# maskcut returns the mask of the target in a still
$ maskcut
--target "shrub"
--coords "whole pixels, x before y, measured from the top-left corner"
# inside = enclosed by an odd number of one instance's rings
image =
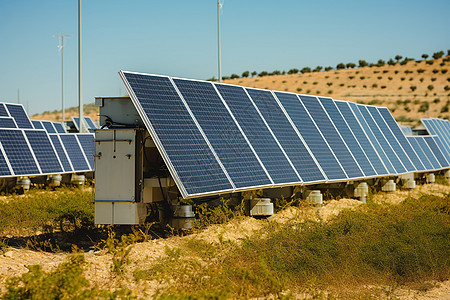
[[[388,80],[392,80],[393,78],[392,77],[388,77]]]
[[[423,76],[422,78],[419,79],[420,82],[423,82],[424,80]]]
[[[434,88],[434,86],[432,85],[428,85],[427,88],[428,90],[432,91]]]
[[[255,71],[254,70],[251,74],[252,77],[255,77],[258,73]]]
[[[433,82],[436,81],[436,78],[431,78],[432,83]]]
[[[363,85],[363,88],[367,88],[367,85]]]
[[[339,63],[338,65],[337,63],[336,69],[340,70],[341,69],[345,69],[346,67],[344,63]]]
[[[438,51],[440,52],[435,52],[432,57],[435,59],[438,59],[443,57],[444,55],[444,51]]]
[[[398,90],[401,90],[402,88],[402,86],[400,86],[399,85]]]
[[[404,77],[399,78],[402,80],[400,81],[403,81],[407,78]]]
[[[291,69],[288,71],[288,74],[295,74],[299,73],[299,69],[295,68]]]
[[[425,61],[429,56],[428,54],[422,54],[421,58],[422,57]]]
[[[329,91],[326,93],[331,94],[334,92],[332,90],[327,90]]]
[[[249,71],[244,71],[241,76],[244,78],[245,78],[249,77],[250,73]]]
[[[441,99],[437,98],[433,100],[433,103],[438,103],[441,101],[439,100]]]
[[[389,70],[383,70],[383,74],[385,74],[389,72]]]
[[[259,73],[258,76],[261,77],[267,76],[270,74],[266,71],[263,71]]]
[[[359,60],[358,65],[359,63],[359,67],[367,67],[368,65],[368,63],[364,60]]]
[[[381,88],[384,89],[387,87],[384,85],[382,85]]]
[[[405,70],[404,73],[407,74],[413,73],[413,71],[409,70]]]
[[[241,78],[238,76],[240,75],[238,75],[234,73],[232,74],[231,74],[230,78],[233,79]]]
[[[360,79],[363,80],[365,79],[365,76],[360,76]]]
[[[382,76],[378,76],[377,79],[381,80],[382,78]]]
[[[413,79],[415,78],[411,77],[410,76],[409,81],[413,81]]]
[[[301,92],[302,90],[302,88],[297,88],[297,90],[296,88],[297,92]]]
[[[318,66],[312,71],[315,72],[319,72],[324,68],[322,66]]]
[[[313,85],[317,85],[319,83],[317,82],[313,82]]]
[[[375,82],[372,86],[372,88],[377,88],[378,86]]]
[[[433,65],[434,61],[430,60],[429,60],[425,62],[427,63],[425,64],[432,65]]]
[[[333,67],[329,66],[327,68],[326,66],[324,70],[327,71],[333,70]]]
[[[442,69],[441,72],[442,74],[446,74],[448,70],[446,69]]]
[[[309,89],[308,89],[306,90],[306,94],[308,94],[312,91]]]
[[[355,78],[355,76],[349,76],[348,78],[351,80]]]
[[[450,86],[448,85],[447,84],[444,88],[445,91],[449,91],[450,90]]]
[[[327,82],[327,85],[330,86],[334,83],[331,82]]]
[[[427,102],[422,102],[422,103],[419,108],[418,111],[419,112],[424,112],[428,111],[429,107],[429,103]]]
[[[307,81],[303,81],[303,84],[307,84],[308,82]]]
[[[346,84],[342,83],[338,85],[341,87],[345,85]]]
[[[441,113],[445,113],[449,112],[450,101],[447,101],[445,105],[441,108]]]
[[[305,67],[300,70],[300,71],[302,74],[305,73],[310,73],[311,72],[311,68],[309,67]]]
[[[270,75],[279,75],[282,73],[278,70],[274,70],[271,74],[270,72]]]
[[[387,63],[388,65],[392,65],[391,66],[396,64],[396,62],[391,58],[390,58]]]
[[[284,80],[282,82],[283,84],[287,82],[288,81]]]
[[[439,71],[440,70],[434,69],[431,71],[435,74],[437,74]]]
[[[228,76],[222,76],[222,80],[227,80],[231,78]]]
[[[403,57],[399,55],[397,55],[394,57],[397,62],[401,60]]]
[[[410,86],[411,91],[415,92],[414,91],[418,88],[415,86]]]
[[[380,71],[376,70],[374,70],[373,73],[376,74],[380,73]]]
[[[356,64],[354,63],[347,63],[346,66],[347,68],[352,69],[356,67]]]
[[[420,75],[420,73],[424,73],[425,71],[425,69],[417,69],[417,71]]]

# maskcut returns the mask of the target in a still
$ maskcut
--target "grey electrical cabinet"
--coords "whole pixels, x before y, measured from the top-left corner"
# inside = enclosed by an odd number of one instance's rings
[[[143,143],[144,129],[134,128],[130,129],[112,129],[96,130],[95,145],[95,200],[95,224],[139,224],[144,222],[147,213],[145,204],[142,200],[143,190]]]

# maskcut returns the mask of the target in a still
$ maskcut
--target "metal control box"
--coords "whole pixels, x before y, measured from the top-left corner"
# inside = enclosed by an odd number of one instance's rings
[[[144,130],[134,128],[132,129],[114,129],[96,130],[95,145],[95,168],[96,172],[95,195],[95,224],[139,224],[145,221],[146,213],[146,205],[142,202],[143,182],[143,138]]]

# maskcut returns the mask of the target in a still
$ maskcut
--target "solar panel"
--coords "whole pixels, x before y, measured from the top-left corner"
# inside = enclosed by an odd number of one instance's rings
[[[91,170],[86,160],[82,150],[75,135],[73,134],[61,134],[59,136],[62,142],[72,164],[74,171],[84,171]]]
[[[397,173],[403,173],[407,172],[394,150],[391,147],[391,146],[373,119],[366,106],[358,104],[357,108],[363,116],[364,119],[380,144],[388,158],[391,162]]]
[[[340,163],[349,178],[357,178],[364,177],[364,175],[356,161],[331,121],[319,102],[317,98],[312,96],[300,95],[300,99],[324,137]]]
[[[426,170],[433,170],[436,168],[434,168],[425,152],[423,151],[418,142],[415,136],[408,136],[407,138],[413,148],[417,154],[419,158],[425,167]]]
[[[408,126],[399,125],[399,126],[401,130],[405,136],[411,136],[413,135],[412,128]],[[408,141],[410,141],[409,138]]]
[[[409,157],[414,166],[416,170],[422,170],[422,171],[426,169],[409,143],[404,134],[397,123],[392,115],[386,107],[378,107],[379,114],[380,114],[395,137],[400,145],[401,145],[403,149]]]
[[[290,183],[300,183],[301,179],[286,156],[283,149],[279,146],[278,142],[274,137],[253,105],[244,88],[239,86],[216,84],[215,85],[222,98],[226,103],[237,122],[270,175],[275,184]]]
[[[223,190],[230,190],[234,188],[212,151],[171,82],[169,78],[165,77],[125,72],[120,72],[121,77],[135,105],[166,163],[172,171],[172,175],[176,181],[183,197]]]
[[[357,161],[363,172],[366,177],[378,175],[363,150],[360,144],[354,135],[333,101],[331,98],[325,98],[319,97],[320,102],[343,139],[347,145],[353,156]]]
[[[450,154],[449,154],[442,149],[445,149],[445,147],[442,143],[439,138],[435,137],[434,140],[441,152],[447,161],[450,162]]]
[[[347,101],[334,101],[345,120],[353,133],[355,137],[362,147],[365,153],[369,159],[372,165],[375,169],[378,175],[387,175],[388,171],[385,166],[380,156],[383,155],[387,161],[387,165],[392,169],[391,173],[395,173],[394,169],[391,165],[372,133],[370,131],[370,137],[365,133],[363,128],[360,123],[356,117],[353,113]],[[378,154],[374,147],[376,147],[380,153]]]
[[[59,135],[52,134],[50,137],[52,143],[55,149],[61,163],[64,170],[64,172],[71,172],[74,170],[73,169],[65,151],[58,136]]]
[[[10,115],[14,118],[18,128],[29,129],[33,129],[33,127],[22,105],[14,104],[6,104],[6,108],[8,109]]]
[[[44,129],[43,125],[42,125],[41,121],[37,120],[31,120],[32,124],[35,129]]]
[[[46,132],[43,130],[24,130],[25,134],[41,169],[43,174],[54,174],[64,172],[58,158]]]
[[[432,119],[431,121],[433,125],[434,124],[437,131],[437,135],[439,139],[445,147],[441,149],[441,150],[447,154],[450,154],[450,133],[448,133],[446,129],[443,126],[444,123],[443,120],[437,119]]]
[[[428,132],[432,135],[436,135],[440,141],[441,143],[439,144],[442,152],[443,152],[446,157],[450,157],[450,140],[445,136],[440,128],[437,123],[439,122],[438,119],[421,119],[422,124],[424,125]]]
[[[17,128],[15,123],[13,119],[14,118],[8,117],[0,117],[0,128]]]
[[[270,91],[257,89],[245,88],[254,103],[281,145],[293,164],[304,182],[318,182],[326,180],[318,165],[289,121],[275,99]]]
[[[449,163],[444,156],[438,146],[434,140],[438,138],[435,136],[424,136],[424,139],[432,151],[439,163],[441,167],[441,168],[445,168],[449,167]]]
[[[269,185],[273,184],[267,173],[232,117],[227,110],[213,86],[211,82],[203,82],[179,79],[174,79],[174,82],[205,134],[231,178],[237,188],[243,188],[247,187]]]
[[[374,106],[366,106],[367,111],[368,110],[379,129],[382,133],[401,162],[407,171],[410,172],[416,171],[416,169],[406,153],[386,123],[378,110],[378,108]]]
[[[76,138],[77,137],[79,142],[82,147],[91,169],[94,169],[94,141],[94,135],[92,134],[76,134]]]
[[[48,133],[57,133],[54,127],[53,128],[53,123],[50,121],[42,121],[42,124],[45,129]]]
[[[96,129],[96,127],[93,121],[90,117],[84,117],[84,118],[86,122],[88,130],[89,129]]]
[[[10,170],[5,158],[5,155],[1,149],[1,144],[0,146],[0,176],[4,177],[12,175],[11,170]]]
[[[53,122],[53,125],[56,130],[57,133],[66,133],[66,131],[64,127],[61,123],[55,122]]]
[[[3,103],[0,103],[0,116],[5,117],[9,117],[9,115]]]
[[[79,126],[80,128],[79,124],[80,125],[79,121],[79,117],[74,117],[72,116],[71,118],[77,131],[79,131]]]
[[[437,170],[441,168],[439,161],[436,158],[434,154],[426,142],[424,138],[424,136],[417,136],[416,139],[421,148],[422,149],[432,165],[434,170]]]
[[[280,92],[275,92],[275,94],[282,106],[311,151],[314,155],[329,180],[344,180],[348,178],[346,174],[339,163],[323,137],[303,106],[296,94]]]
[[[0,129],[0,142],[9,161],[15,175],[23,176],[26,175],[37,175],[41,173],[36,163],[36,161],[25,138],[23,133],[21,130],[7,129]]]

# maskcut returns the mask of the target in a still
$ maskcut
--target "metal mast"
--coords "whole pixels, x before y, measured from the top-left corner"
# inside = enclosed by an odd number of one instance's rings
[[[217,0],[217,10],[218,28],[218,78],[219,82],[222,82],[221,69],[221,46],[220,29],[220,8],[222,8],[222,3],[221,5],[220,0]]]
[[[84,120],[83,113],[83,109],[82,88],[82,32],[81,11],[81,0],[78,0],[78,87],[79,109],[79,132],[85,132]]]
[[[59,34],[57,35],[53,35],[53,37],[58,37],[59,39],[59,43],[58,48],[61,52],[61,92],[62,110],[62,123],[65,124],[65,114],[64,95],[64,39],[65,37],[69,37],[72,35]]]

